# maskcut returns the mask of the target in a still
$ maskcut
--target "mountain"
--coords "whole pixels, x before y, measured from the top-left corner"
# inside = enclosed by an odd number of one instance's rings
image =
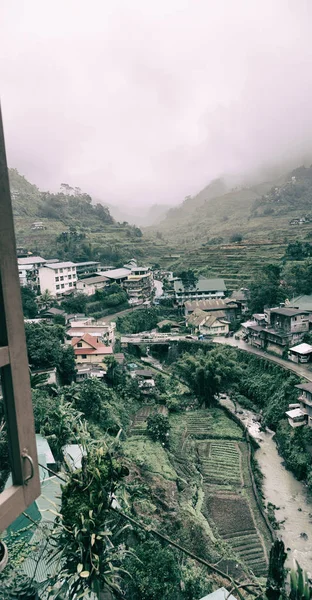
[[[99,202],[108,208],[115,220],[122,223],[125,222],[139,226],[153,226],[160,222],[166,215],[171,206],[167,205],[161,205],[157,204],[144,206],[140,205],[116,205],[104,203],[99,200]]]
[[[144,262],[156,261],[163,252],[166,245],[162,240],[156,241],[145,236],[137,226],[129,225],[124,218],[122,223],[116,222],[107,207],[100,203],[93,204],[91,197],[77,188],[71,189],[71,193],[62,192],[55,194],[40,191],[37,186],[30,183],[15,169],[9,169],[9,173],[17,246],[22,247],[27,251],[42,255],[46,258],[57,258],[76,261],[91,260],[100,260],[105,264],[121,264],[134,257]],[[40,230],[34,227],[34,221],[41,221]]]
[[[223,180],[215,180],[193,198],[189,197],[178,207],[169,211],[162,222],[150,229],[161,234],[164,240],[169,240],[176,245],[199,247],[205,245],[227,243],[236,241],[240,238],[247,242],[262,241],[281,241],[285,238],[292,239],[298,235],[297,220],[302,225],[301,234],[308,236],[312,226],[312,168],[301,167],[273,181],[267,181],[246,187],[239,187],[229,190]]]

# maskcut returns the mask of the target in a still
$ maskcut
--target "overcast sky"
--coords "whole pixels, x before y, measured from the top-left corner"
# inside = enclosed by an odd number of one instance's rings
[[[312,0],[2,0],[0,27],[0,72],[2,104],[9,164],[43,189],[57,190],[61,181],[79,187],[109,203],[171,203],[183,200],[185,195],[196,193],[212,179],[226,173],[247,173],[289,160],[302,162],[304,156],[312,156]]]

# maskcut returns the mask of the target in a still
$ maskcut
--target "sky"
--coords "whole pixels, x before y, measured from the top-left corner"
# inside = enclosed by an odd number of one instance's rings
[[[236,177],[265,177],[271,169],[308,162],[312,154],[312,45],[311,41],[312,5],[310,0],[9,0],[2,0],[0,27],[0,66],[1,98],[9,166],[14,167],[42,189],[57,191],[62,181],[76,186],[107,203],[127,205],[174,204],[199,191],[213,179],[225,175]]]

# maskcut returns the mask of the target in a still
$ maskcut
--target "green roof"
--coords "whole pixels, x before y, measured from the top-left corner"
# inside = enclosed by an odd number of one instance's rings
[[[181,280],[176,280],[174,283],[174,288],[175,292],[197,292],[195,291],[202,292],[225,292],[227,289],[224,280],[219,278],[212,279],[208,279],[200,277],[197,282],[195,286],[190,288],[185,288]]]
[[[291,308],[299,308],[300,310],[304,310],[311,311],[312,313],[312,295],[301,295],[292,299],[287,306]]]

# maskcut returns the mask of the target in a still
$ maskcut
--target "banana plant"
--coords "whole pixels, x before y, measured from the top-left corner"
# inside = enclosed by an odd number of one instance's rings
[[[308,575],[300,566],[296,560],[296,568],[291,570],[290,575],[290,591],[289,600],[310,600],[312,597],[312,588],[309,581]]]

